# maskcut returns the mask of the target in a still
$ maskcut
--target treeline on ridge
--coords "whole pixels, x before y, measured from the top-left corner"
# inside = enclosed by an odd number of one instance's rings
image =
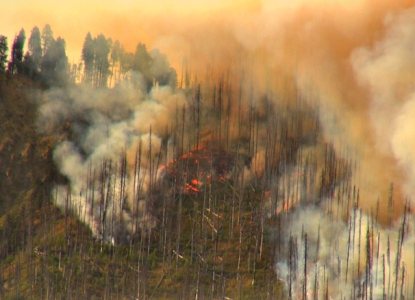
[[[148,51],[145,44],[139,43],[134,53],[126,51],[124,47],[118,40],[114,41],[100,34],[93,38],[89,31],[84,41],[79,63],[70,63],[66,54],[66,41],[60,37],[55,38],[50,25],[46,24],[42,31],[36,26],[32,29],[27,44],[27,49],[25,53],[26,33],[22,28],[12,42],[9,55],[8,37],[0,34],[0,74],[15,75],[22,75],[41,82],[47,87],[58,86],[65,86],[69,84],[82,83],[96,88],[111,87],[124,80],[129,80],[135,84],[144,91],[149,91],[155,84],[162,85],[169,85],[175,89],[177,82],[177,73],[170,65],[166,56],[157,49]]]

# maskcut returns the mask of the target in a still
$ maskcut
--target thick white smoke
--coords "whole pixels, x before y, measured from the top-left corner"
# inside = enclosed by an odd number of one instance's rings
[[[300,87],[304,92],[312,85],[326,110],[337,115],[334,120],[323,115],[321,119],[327,136],[333,139],[337,153],[341,154],[341,145],[338,141],[343,138],[349,143],[354,143],[359,155],[353,157],[360,167],[354,170],[353,181],[360,189],[360,210],[343,211],[349,218],[337,217],[328,211],[329,202],[324,203],[318,208],[300,208],[287,219],[285,235],[296,237],[297,253],[295,259],[298,265],[290,268],[289,239],[284,246],[284,260],[276,265],[280,277],[287,282],[287,292],[290,280],[293,299],[303,297],[304,285],[307,281],[306,293],[308,298],[316,298],[345,299],[363,298],[378,299],[412,298],[414,294],[414,219],[412,214],[402,216],[405,195],[409,201],[414,192],[415,158],[414,151],[415,81],[415,7],[384,13],[382,21],[382,29],[373,43],[356,43],[347,52],[342,61],[336,60],[336,51],[326,53],[327,59],[320,58],[325,67],[313,74],[318,78],[314,80],[307,61],[304,66],[307,73],[298,73]],[[388,189],[393,193],[388,181],[398,185],[398,194],[387,194]],[[304,273],[305,252],[307,248],[307,273]],[[389,221],[394,214],[396,219],[390,225]],[[338,70],[345,70],[343,79]],[[307,234],[307,247],[305,246],[305,234]],[[322,45],[322,52],[329,50]],[[341,91],[345,87],[353,90]],[[392,197],[397,202],[391,203]],[[355,83],[349,84],[350,79]]]
[[[144,94],[132,84],[124,82],[112,89],[93,89],[83,85],[69,88],[55,89],[45,92],[40,109],[39,130],[55,137],[58,141],[52,156],[62,174],[67,177],[70,183],[69,187],[58,185],[53,193],[57,205],[63,209],[72,209],[93,231],[94,235],[107,239],[119,233],[114,231],[123,227],[126,233],[136,230],[131,217],[135,210],[140,227],[150,227],[154,226],[146,210],[144,195],[157,174],[157,164],[165,163],[165,155],[161,154],[163,138],[167,138],[167,130],[175,118],[177,109],[183,107],[187,101],[183,92],[178,90],[174,91],[168,86],[155,86],[149,94]],[[134,166],[136,159],[140,159],[139,168]]]
[[[351,56],[353,67],[360,84],[370,90],[371,96],[369,111],[370,119],[376,138],[376,148],[379,152],[394,156],[398,162],[400,167],[405,171],[408,177],[404,184],[405,194],[409,196],[414,193],[414,172],[415,154],[413,125],[414,113],[414,100],[415,88],[413,79],[415,75],[415,8],[411,8],[402,12],[390,15],[385,19],[386,35],[371,48],[365,47],[356,49]]]
[[[414,292],[413,278],[414,274],[413,266],[415,245],[413,241],[414,237],[415,221],[413,215],[407,215],[396,221],[391,227],[386,229],[382,227],[371,217],[357,209],[350,212],[350,218],[346,221],[332,218],[324,209],[315,207],[306,207],[296,211],[286,219],[284,234],[283,255],[288,258],[276,265],[278,275],[284,282],[287,293],[291,294],[292,299],[302,299],[304,294],[310,299],[351,299],[358,298],[382,299],[396,296],[411,298]]]

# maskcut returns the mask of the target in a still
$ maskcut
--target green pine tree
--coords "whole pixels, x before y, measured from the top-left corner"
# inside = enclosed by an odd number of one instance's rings
[[[8,50],[7,37],[0,35],[0,72],[4,72],[6,71],[7,55]]]

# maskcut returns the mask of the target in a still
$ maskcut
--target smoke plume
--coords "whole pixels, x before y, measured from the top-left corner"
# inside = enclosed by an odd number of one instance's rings
[[[403,143],[410,141],[410,124],[406,120],[411,111],[410,98],[412,93],[411,78],[413,67],[412,47],[413,33],[413,10],[411,1],[390,1],[382,0],[360,1],[302,1],[253,1],[240,4],[231,3],[221,6],[212,5],[210,9],[187,11],[180,13],[173,11],[169,18],[160,12],[157,24],[149,23],[154,31],[151,43],[165,53],[171,53],[172,64],[180,71],[184,55],[188,58],[187,66],[199,80],[206,77],[219,79],[222,74],[231,74],[238,83],[241,72],[245,74],[247,91],[253,86],[256,94],[262,94],[269,90],[285,90],[285,78],[293,78],[299,91],[310,101],[317,101],[320,107],[322,124],[327,138],[333,140],[338,153],[345,144],[354,145],[362,174],[354,179],[361,188],[362,197],[361,206],[369,210],[375,207],[379,197],[383,212],[388,208],[384,205],[393,181],[397,216],[401,213],[405,197],[412,193],[411,181],[412,173],[409,166],[413,155]]]
[[[58,142],[53,154],[53,158],[62,174],[70,180],[70,187],[58,186],[54,192],[55,202],[63,209],[71,208],[76,211],[80,218],[88,224],[95,235],[106,239],[114,235],[113,229],[104,231],[100,226],[126,226],[125,231],[136,231],[131,223],[131,215],[135,206],[134,201],[139,198],[137,188],[146,191],[157,174],[156,158],[160,159],[162,148],[162,138],[166,139],[166,130],[175,116],[177,107],[181,107],[187,102],[182,91],[174,91],[168,86],[154,88],[149,94],[141,93],[135,84],[125,82],[112,89],[95,89],[85,86],[49,90],[43,95],[38,126],[41,131],[51,135],[61,134],[57,136]],[[134,165],[138,150],[141,160],[138,167]],[[117,217],[126,222],[119,223],[113,219]],[[145,218],[147,212],[140,210],[140,214]],[[104,214],[112,218],[107,220]]]
[[[261,106],[264,95],[288,105],[296,93],[317,109],[325,141],[331,141],[337,156],[354,163],[352,185],[358,187],[358,207],[330,207],[330,213],[339,217],[327,216],[327,203],[323,201],[319,208],[300,208],[288,221],[286,248],[296,248],[301,254],[306,244],[304,238],[307,230],[308,256],[321,286],[328,286],[333,298],[339,299],[357,290],[356,285],[373,292],[375,297],[396,292],[398,283],[403,283],[402,275],[389,290],[378,291],[381,282],[371,288],[360,278],[378,278],[381,266],[392,276],[414,258],[408,237],[413,231],[413,216],[403,216],[406,199],[415,192],[415,147],[413,136],[415,109],[415,87],[413,80],[415,73],[415,5],[409,0],[392,1],[386,0],[325,1],[321,0],[275,1],[263,0],[215,5],[205,10],[197,4],[187,11],[174,10],[167,12],[151,10],[149,16],[119,18],[124,11],[122,7],[109,16],[104,27],[94,18],[89,21],[93,28],[104,28],[107,34],[117,37],[129,48],[133,48],[131,30],[121,29],[120,20],[127,20],[128,27],[142,28],[141,39],[168,55],[178,74],[182,73],[193,87],[200,83],[210,91],[213,85],[222,82],[233,95],[244,94],[240,102],[247,107],[254,106],[258,113],[267,115],[267,106]],[[163,147],[175,138],[169,133],[183,106],[190,107],[194,99],[181,89],[173,90],[168,87],[155,87],[148,95],[135,86],[121,84],[112,90],[91,90],[83,86],[73,90],[51,90],[44,95],[39,126],[43,132],[52,132],[68,123],[69,131],[55,150],[54,157],[61,171],[71,182],[71,191],[59,186],[56,191],[57,202],[64,206],[68,198],[79,202],[79,211],[96,235],[102,234],[102,229],[96,228],[103,218],[100,205],[78,200],[88,194],[112,195],[112,202],[101,201],[101,205],[110,205],[115,214],[124,219],[131,232],[135,224],[128,224],[135,204],[131,199],[136,190],[134,179],[139,172],[143,190],[147,189],[157,175],[157,167],[169,160],[159,153],[170,152]],[[251,154],[253,160],[251,169],[246,171],[251,178],[266,170],[265,148],[266,126],[258,126],[259,145]],[[122,174],[122,156],[128,157],[126,182],[109,173],[100,182],[102,186],[85,186],[89,179],[105,173],[108,168],[119,169],[115,174]],[[286,260],[277,264],[278,275],[300,286],[299,278],[292,278]],[[168,72],[165,56],[154,50],[155,67],[160,74]],[[141,207],[142,227],[151,223],[145,207]],[[133,163],[139,147],[143,158],[138,172]],[[121,195],[122,184],[127,184],[128,195]],[[377,257],[365,256],[367,246]],[[408,278],[412,278],[409,266],[404,268]],[[238,107],[237,100],[232,100],[230,107]],[[235,127],[229,125],[231,139]],[[314,289],[309,279],[307,290]],[[304,256],[298,255],[297,261],[304,261]],[[294,81],[294,88],[286,87]],[[114,165],[104,164],[109,159]]]

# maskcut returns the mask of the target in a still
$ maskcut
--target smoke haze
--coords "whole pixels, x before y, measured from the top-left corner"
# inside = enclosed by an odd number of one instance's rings
[[[78,62],[86,28],[94,35],[101,33],[118,40],[131,52],[139,41],[148,44],[150,49],[158,49],[167,55],[171,64],[180,75],[185,57],[192,81],[202,81],[205,77],[214,82],[227,73],[231,82],[242,82],[241,73],[245,75],[243,89],[248,91],[253,87],[255,94],[262,95],[270,91],[284,93],[285,83],[293,79],[297,90],[313,105],[319,108],[321,122],[326,140],[332,140],[336,153],[359,163],[352,180],[360,189],[360,206],[365,213],[360,219],[364,227],[371,222],[369,215],[379,207],[379,219],[383,225],[388,224],[390,185],[393,181],[394,212],[397,222],[390,232],[376,231],[396,242],[405,200],[415,192],[415,144],[414,140],[415,112],[415,7],[412,0],[381,0],[327,1],[322,0],[272,1],[194,1],[182,0],[175,4],[165,1],[61,1],[52,12],[47,10],[50,1],[43,0],[34,4],[18,1],[8,4],[0,4],[0,10],[9,12],[0,23],[10,41],[23,24],[27,32],[47,19],[56,35],[66,38],[70,60]],[[42,131],[51,132],[76,115],[79,120],[74,129],[76,143],[65,140],[55,149],[54,158],[64,175],[70,178],[75,197],[82,190],[91,165],[99,169],[104,157],[117,161],[125,150],[128,157],[134,157],[138,144],[142,141],[144,158],[159,152],[150,153],[149,147],[160,150],[165,130],[176,116],[176,110],[189,102],[184,93],[166,87],[156,88],[146,95],[129,86],[121,85],[111,92],[91,91],[86,88],[73,91],[52,90],[44,95],[39,127]],[[318,228],[325,232],[329,226],[334,226],[336,234],[347,240],[351,225],[340,220],[333,222],[319,211],[305,210],[290,224],[291,234],[299,235],[303,227]],[[301,224],[310,214],[320,221],[320,225]],[[310,232],[310,244],[316,243],[318,232]],[[151,172],[145,171],[144,186],[149,185]],[[263,149],[258,149],[254,163],[261,160]],[[332,255],[345,262],[345,253],[341,252]],[[325,236],[329,248],[333,239],[332,232]],[[98,221],[92,218],[85,221],[93,228]],[[65,191],[61,189],[59,201],[65,201]],[[403,257],[413,245],[405,244]],[[384,237],[380,243],[384,254],[386,247]],[[143,162],[142,168],[149,171],[152,167]],[[84,215],[95,208],[83,207]],[[283,274],[285,267],[282,263],[278,267]],[[343,151],[346,147],[354,148],[351,152]],[[150,124],[152,135],[150,143]]]

